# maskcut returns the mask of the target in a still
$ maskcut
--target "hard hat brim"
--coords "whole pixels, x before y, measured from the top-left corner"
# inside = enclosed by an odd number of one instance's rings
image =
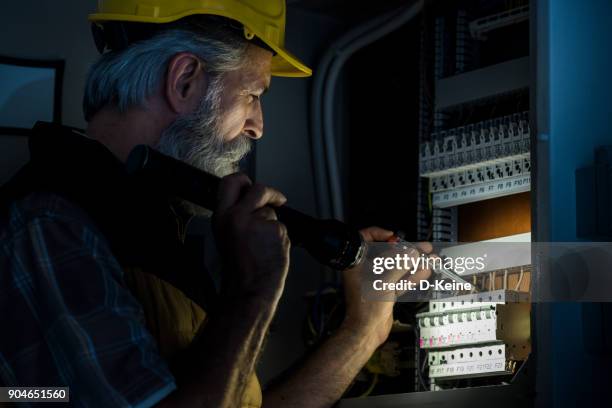
[[[272,58],[271,73],[273,76],[286,77],[308,77],[312,75],[312,70],[308,67],[296,57],[283,48],[274,46],[266,42],[266,44],[276,51],[277,54]]]
[[[254,30],[256,36],[277,53],[272,57],[271,73],[273,76],[284,77],[308,77],[312,75],[312,70],[296,57],[283,47],[266,40],[264,35]],[[227,15],[220,10],[215,13],[211,13],[211,10],[202,10],[201,13],[196,10],[191,10],[183,14],[164,17],[154,17],[99,13],[90,14],[88,17],[89,21],[96,23],[102,23],[106,21],[116,21],[146,23],[161,24],[173,22],[181,18],[196,14],[215,14],[224,17],[233,19],[231,15]]]

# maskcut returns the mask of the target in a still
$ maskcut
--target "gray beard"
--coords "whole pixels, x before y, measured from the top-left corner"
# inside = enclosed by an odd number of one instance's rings
[[[198,108],[194,113],[177,118],[173,123],[164,130],[156,147],[160,152],[177,159],[216,176],[221,177],[234,173],[239,170],[239,161],[251,151],[251,141],[249,137],[242,134],[228,142],[224,141],[220,129],[220,111],[221,96],[223,89],[221,77],[215,77],[211,81],[206,95]],[[193,215],[209,216],[211,212],[184,200],[174,203]]]
[[[239,169],[239,161],[245,157],[251,150],[251,141],[248,136],[241,134],[228,142],[224,141],[220,129],[221,97],[223,90],[222,78],[218,76],[212,78],[206,95],[198,108],[194,113],[177,118],[169,127],[164,130],[156,148],[161,152],[214,175],[221,177],[234,173]]]

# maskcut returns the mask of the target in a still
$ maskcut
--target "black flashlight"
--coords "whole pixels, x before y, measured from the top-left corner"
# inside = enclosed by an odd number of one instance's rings
[[[321,263],[337,270],[345,270],[360,264],[365,251],[365,245],[359,231],[340,221],[332,219],[328,220],[321,220],[310,216],[286,206],[274,207],[278,220],[286,226],[292,244],[303,247],[316,259]],[[132,150],[125,165],[129,174],[142,179],[149,183],[154,183],[156,187],[162,189],[166,194],[184,199],[211,211],[215,210],[220,178],[163,154],[152,148],[145,145],[139,145]]]

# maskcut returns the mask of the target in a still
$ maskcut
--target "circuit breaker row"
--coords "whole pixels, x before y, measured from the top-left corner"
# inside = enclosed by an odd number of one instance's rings
[[[446,313],[427,313],[419,315],[420,337],[419,342],[421,349],[426,349],[489,342],[498,340],[498,329],[496,315],[496,305],[487,306],[465,309],[454,312]]]
[[[439,208],[447,208],[471,202],[484,200],[497,197],[529,191],[531,184],[531,162],[528,154],[508,160],[466,170],[459,170],[429,179],[429,186],[432,197],[432,206]]]
[[[430,352],[428,357],[429,373],[429,377],[433,379],[452,379],[478,377],[507,374],[511,373],[511,365],[513,362],[507,359],[506,350],[506,346],[502,343],[497,344],[457,349],[434,351]]]
[[[485,293],[471,294],[453,297],[442,300],[430,301],[428,311],[417,315],[419,330],[419,347],[428,351],[429,378],[443,379],[466,378],[472,376],[501,375],[508,372],[508,363],[525,360],[530,351],[530,306],[527,295],[515,291],[499,290]]]
[[[528,322],[529,306],[523,302],[516,304],[478,306],[446,312],[430,313],[423,313],[418,315],[420,332],[419,344],[422,349],[430,349],[468,345],[499,341],[523,343],[528,340],[528,327],[520,325],[520,321]],[[518,319],[515,321],[508,321],[511,319]]]
[[[523,113],[506,116],[432,134],[431,141],[421,144],[420,159],[420,175],[424,177],[434,177],[456,172],[458,170],[466,170],[475,166],[480,167],[488,165],[493,165],[501,159],[507,161],[513,159],[520,160],[530,153],[530,135],[528,119],[528,111]]]
[[[531,166],[529,155],[518,159],[510,160],[505,160],[486,166],[481,166],[466,170],[460,170],[440,176],[430,178],[430,192],[434,193],[439,192],[452,190],[484,183],[505,180],[514,177],[526,176],[530,174]]]

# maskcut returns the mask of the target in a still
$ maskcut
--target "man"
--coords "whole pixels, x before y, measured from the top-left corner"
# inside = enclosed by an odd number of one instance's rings
[[[198,1],[151,0],[144,5],[131,0],[103,1],[92,20],[101,24],[97,34],[98,44],[110,48],[92,68],[85,89],[84,108],[88,124],[86,134],[56,125],[38,124],[31,139],[31,161],[2,191],[0,233],[0,312],[4,321],[0,343],[0,384],[8,386],[69,386],[73,405],[92,406],[328,407],[338,399],[373,352],[388,336],[392,322],[392,303],[362,301],[358,273],[344,273],[347,312],[342,326],[291,374],[263,394],[253,372],[270,323],[283,290],[289,264],[290,243],[284,226],[276,220],[274,208],[287,200],[279,191],[251,182],[244,174],[236,173],[238,161],[248,153],[252,141],[263,136],[261,96],[270,85],[270,75],[306,76],[310,71],[283,49],[284,1],[209,1],[205,10]],[[223,176],[213,222],[223,268],[221,291],[217,294],[198,260],[200,247],[190,242],[185,233],[191,207],[127,176],[122,166],[133,146],[146,144],[204,170]],[[361,232],[367,241],[385,241],[393,233],[371,227]],[[429,271],[419,271],[413,279],[425,277]]]

